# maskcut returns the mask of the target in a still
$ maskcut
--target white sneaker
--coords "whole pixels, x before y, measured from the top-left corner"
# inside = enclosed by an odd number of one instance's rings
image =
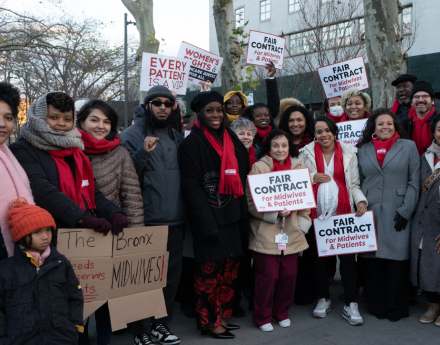
[[[316,318],[322,318],[326,317],[327,313],[331,311],[331,300],[326,301],[325,298],[322,298],[318,300],[318,303],[316,307],[313,312],[313,316]]]
[[[344,306],[344,310],[342,316],[343,318],[347,320],[349,324],[354,326],[357,325],[361,325],[363,324],[363,320],[359,312],[357,303],[352,302],[349,306]]]
[[[264,332],[268,332],[273,331],[273,327],[271,323],[267,323],[269,324],[266,324],[262,326],[259,327],[261,331],[262,330]]]
[[[291,326],[291,322],[290,319],[286,319],[284,320],[279,322],[279,326],[284,328],[289,327]]]

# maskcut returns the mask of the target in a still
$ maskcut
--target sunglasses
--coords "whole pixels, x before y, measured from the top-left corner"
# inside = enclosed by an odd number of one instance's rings
[[[168,100],[164,102],[163,102],[159,100],[153,100],[149,102],[156,107],[162,107],[160,106],[165,105],[166,108],[170,108],[174,106],[174,102]]]

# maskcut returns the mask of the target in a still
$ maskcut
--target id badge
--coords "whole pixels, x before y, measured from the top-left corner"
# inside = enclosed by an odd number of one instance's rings
[[[275,243],[278,244],[284,244],[284,245],[288,243],[288,235],[284,234],[279,234],[275,236]]]
[[[278,244],[278,249],[279,251],[286,250],[286,244]]]

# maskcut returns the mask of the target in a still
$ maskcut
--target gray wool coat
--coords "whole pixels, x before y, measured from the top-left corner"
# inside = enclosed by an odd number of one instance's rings
[[[412,215],[417,205],[420,187],[420,158],[415,143],[409,140],[398,138],[386,156],[381,169],[377,159],[374,144],[370,142],[359,149],[358,157],[361,180],[361,188],[368,201],[368,210],[372,210],[374,215],[378,244],[378,252],[363,253],[359,256],[366,258],[378,258],[401,261],[410,259],[410,232]],[[408,226],[403,230],[398,232],[394,229],[396,210],[403,217],[408,220]]]
[[[435,239],[440,233],[440,176],[431,184],[430,188],[421,194],[411,225],[411,281],[413,285],[418,286],[425,291],[440,292],[440,255],[435,249],[437,242]],[[434,171],[434,153],[427,151],[421,158],[421,186],[425,181]],[[419,254],[419,250],[422,239],[423,238],[420,260],[419,283],[417,280],[417,266]],[[440,169],[440,162],[435,168]]]

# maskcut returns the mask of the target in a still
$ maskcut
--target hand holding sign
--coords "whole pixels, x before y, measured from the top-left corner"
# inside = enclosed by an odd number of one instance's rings
[[[276,73],[276,69],[274,63],[272,61],[267,64],[266,64],[265,68],[267,71],[267,78],[271,78],[274,77],[275,73]]]
[[[159,138],[157,137],[153,137],[147,136],[144,141],[143,146],[144,150],[150,153],[151,152],[155,149],[156,145],[159,140]]]
[[[366,203],[362,201],[358,203],[357,207],[357,211],[355,215],[357,217],[362,217],[365,213],[367,210]]]

